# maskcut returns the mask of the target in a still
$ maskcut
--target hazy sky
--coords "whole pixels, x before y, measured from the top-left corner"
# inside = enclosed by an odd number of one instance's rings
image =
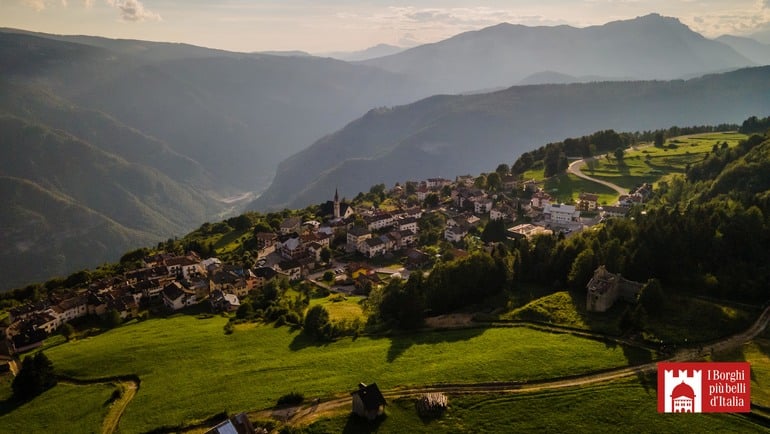
[[[361,49],[380,43],[407,46],[436,41],[464,31],[477,29],[502,22],[536,25],[568,24],[579,27],[632,18],[653,12],[676,17],[695,30],[710,38],[726,34],[745,35],[770,28],[770,0],[503,0],[445,1],[423,0],[406,2],[370,0],[231,0],[213,1],[191,0],[0,0],[0,26],[62,34],[84,34],[110,37],[182,42],[237,51],[281,50],[297,49],[315,53],[328,51]]]

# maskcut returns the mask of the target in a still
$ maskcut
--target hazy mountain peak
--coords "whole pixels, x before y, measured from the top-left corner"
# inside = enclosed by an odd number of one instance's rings
[[[346,61],[363,61],[374,58],[386,56],[398,53],[404,50],[405,48],[383,43],[380,43],[376,45],[362,50],[349,52],[334,52],[319,54],[319,56],[333,58]]]
[[[728,35],[723,35],[715,39],[716,40],[733,48],[733,49],[749,59],[758,64],[770,64],[770,45],[760,42],[753,38]]]
[[[433,93],[461,93],[469,90],[512,86],[535,74],[546,70],[573,77],[638,77],[642,79],[670,79],[728,70],[757,64],[725,44],[705,38],[674,18],[655,13],[627,20],[614,21],[603,25],[581,28],[566,26],[544,26],[532,27],[518,24],[502,23],[482,29],[463,33],[445,40],[412,48],[397,54],[369,60],[364,63],[394,72],[414,76],[431,85]]]

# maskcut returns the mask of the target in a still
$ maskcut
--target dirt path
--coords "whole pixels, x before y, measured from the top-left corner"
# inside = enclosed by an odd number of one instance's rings
[[[590,177],[582,173],[581,166],[585,163],[585,159],[581,159],[573,162],[569,165],[567,171],[572,174],[580,178],[596,183],[606,186],[616,191],[620,195],[629,195],[629,190],[610,182]]]
[[[119,422],[125,410],[136,394],[139,385],[134,381],[124,381],[119,383],[119,387],[123,387],[123,392],[120,398],[113,402],[104,419],[102,426],[102,434],[112,434],[117,430]]]
[[[534,382],[498,382],[498,383],[442,385],[416,387],[383,391],[383,395],[388,399],[416,396],[431,392],[442,392],[452,394],[495,394],[528,393],[601,383],[649,372],[656,371],[658,361],[685,361],[699,359],[710,353],[728,350],[744,344],[754,338],[767,328],[770,318],[770,306],[768,306],[751,326],[742,332],[698,349],[692,348],[682,349],[670,358],[641,365],[618,368],[595,373],[566,378]],[[341,394],[329,400],[308,406],[279,410],[268,410],[251,413],[251,415],[261,418],[275,418],[294,425],[306,425],[320,418],[338,414],[351,407],[350,394]]]

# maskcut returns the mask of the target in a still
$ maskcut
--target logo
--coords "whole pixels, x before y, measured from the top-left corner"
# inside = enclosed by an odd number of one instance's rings
[[[693,362],[683,363],[663,362],[658,364],[658,411],[662,413],[738,412],[750,412],[750,364],[745,362],[717,363]]]

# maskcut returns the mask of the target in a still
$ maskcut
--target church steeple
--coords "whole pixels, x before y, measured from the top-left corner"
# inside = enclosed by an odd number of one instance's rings
[[[334,217],[335,219],[339,219],[341,214],[340,211],[340,204],[339,200],[338,189],[335,189],[334,202],[333,201],[334,209]]]

